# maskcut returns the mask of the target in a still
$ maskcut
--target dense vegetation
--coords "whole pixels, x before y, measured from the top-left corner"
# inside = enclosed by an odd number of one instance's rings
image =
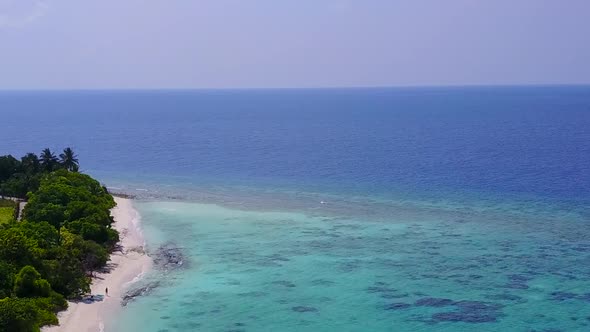
[[[23,332],[38,331],[40,326],[58,323],[55,313],[68,307],[65,298],[78,298],[89,291],[91,272],[105,266],[110,252],[118,241],[118,233],[111,227],[113,220],[109,210],[115,206],[113,198],[95,179],[78,172],[78,161],[72,150],[67,148],[59,159],[46,148],[39,158],[30,152],[19,161],[11,156],[0,157],[0,194],[26,198],[28,202],[23,213],[22,222],[12,221],[0,225],[0,332],[7,331]]]
[[[44,149],[39,157],[33,153],[28,153],[19,160],[10,155],[0,156],[0,195],[25,198],[28,192],[36,190],[39,186],[41,178],[44,174],[60,169],[65,169],[73,172],[77,172],[79,168],[78,159],[71,148],[66,148],[58,158],[50,149]]]

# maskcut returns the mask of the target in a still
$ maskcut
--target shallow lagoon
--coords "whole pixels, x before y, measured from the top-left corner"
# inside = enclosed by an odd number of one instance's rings
[[[209,204],[170,202],[138,202],[137,206],[142,216],[149,249],[153,250],[161,244],[172,242],[181,247],[189,258],[184,269],[168,272],[154,271],[142,281],[158,280],[163,283],[154,292],[129,304],[120,314],[115,331],[432,331],[566,331],[587,331],[590,327],[590,266],[588,230],[582,219],[567,213],[529,220],[507,212],[505,221],[497,214],[489,221],[489,214],[473,213],[468,220],[463,212],[455,218],[447,212],[444,218],[435,218],[436,213],[417,213],[415,218],[398,219],[393,210],[390,219],[353,219],[322,215],[317,209],[314,215],[291,212],[269,212],[232,209]]]

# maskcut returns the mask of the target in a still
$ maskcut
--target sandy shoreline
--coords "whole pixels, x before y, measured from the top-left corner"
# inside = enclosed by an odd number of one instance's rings
[[[152,261],[143,251],[144,239],[138,227],[139,215],[134,208],[130,199],[115,197],[117,205],[111,212],[115,220],[114,226],[120,233],[122,252],[113,252],[107,265],[112,269],[109,273],[96,273],[91,286],[91,294],[96,295],[105,295],[105,288],[108,288],[109,296],[105,296],[104,300],[91,303],[77,302],[79,303],[69,302],[69,309],[58,314],[60,325],[43,328],[42,332],[95,332],[104,330],[103,322],[111,316],[121,308],[121,299],[127,285],[137,277],[151,268]]]

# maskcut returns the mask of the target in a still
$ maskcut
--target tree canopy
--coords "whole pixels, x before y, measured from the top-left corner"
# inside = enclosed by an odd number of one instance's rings
[[[74,154],[73,150],[69,147],[65,149],[64,150],[62,154],[60,154],[60,162],[62,166],[66,169],[70,171],[78,171],[79,164],[78,162],[77,155]]]
[[[10,155],[0,156],[0,195],[22,198],[26,198],[28,192],[36,190],[39,186],[41,177],[46,174],[61,169],[65,169],[72,172],[78,172],[79,168],[79,164],[78,157],[70,147],[64,149],[59,158],[49,148],[43,149],[39,156],[31,152],[28,153],[19,160]]]
[[[111,227],[114,221],[109,212],[115,205],[114,199],[100,183],[87,175],[78,173],[78,158],[68,147],[58,160],[49,149],[45,149],[39,158],[31,152],[19,160],[10,156],[0,157],[0,194],[28,198],[21,222],[13,221],[0,225],[0,332],[5,331],[23,332],[38,331],[42,325],[57,324],[57,312],[68,307],[65,298],[77,298],[89,292],[92,271],[104,267],[112,250],[119,239],[117,231]]]

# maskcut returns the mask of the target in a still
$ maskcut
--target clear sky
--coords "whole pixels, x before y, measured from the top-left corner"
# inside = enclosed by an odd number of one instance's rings
[[[123,88],[226,88],[434,85],[502,84],[571,84],[590,83],[590,0],[217,0],[0,0],[0,89]]]

